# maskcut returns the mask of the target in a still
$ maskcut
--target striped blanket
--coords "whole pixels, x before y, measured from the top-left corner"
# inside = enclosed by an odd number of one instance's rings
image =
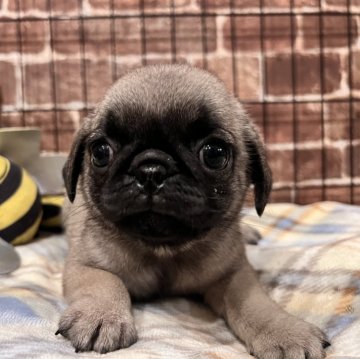
[[[257,228],[265,236],[259,245],[247,247],[249,259],[258,271],[262,282],[274,300],[288,311],[321,327],[328,335],[332,343],[328,351],[328,358],[360,357],[360,208],[329,202],[321,202],[306,207],[287,204],[274,204],[269,206],[261,219],[256,218],[255,213],[249,210],[244,220]],[[54,336],[60,312],[66,307],[61,295],[61,273],[67,248],[64,236],[54,236],[27,245],[16,247],[22,259],[22,267],[10,275],[0,277],[0,358],[97,358],[101,354],[91,353],[76,354],[67,340]],[[183,298],[162,300],[150,303],[135,304],[134,313],[140,340],[130,348],[100,356],[107,358],[234,358],[250,358],[243,346],[228,329],[222,319],[216,317],[203,305]]]

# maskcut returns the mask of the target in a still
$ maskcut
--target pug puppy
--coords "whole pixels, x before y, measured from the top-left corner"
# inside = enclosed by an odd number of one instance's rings
[[[244,243],[254,232],[240,225],[242,208],[248,187],[253,184],[256,211],[261,215],[267,202],[272,184],[271,176],[260,137],[241,105],[215,77],[205,71],[184,65],[164,65],[141,68],[125,75],[112,86],[94,113],[83,124],[76,137],[63,172],[68,196],[71,203],[68,208],[67,233],[70,246],[64,272],[64,292],[69,305],[60,320],[58,333],[69,339],[77,351],[94,351],[102,353],[128,347],[137,341],[137,333],[131,309],[131,299],[146,298],[157,295],[200,294],[213,311],[224,318],[229,326],[250,352],[259,358],[323,358],[328,341],[318,328],[287,313],[268,297],[260,285],[256,276],[245,255]]]

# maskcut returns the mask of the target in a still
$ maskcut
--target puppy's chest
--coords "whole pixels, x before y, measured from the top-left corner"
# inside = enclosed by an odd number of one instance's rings
[[[158,263],[125,272],[120,275],[124,283],[131,295],[137,298],[145,298],[151,296],[177,294],[198,292],[199,288],[199,284],[203,281],[199,272],[197,276],[194,275],[193,268],[184,266],[174,263],[168,263],[160,262]]]

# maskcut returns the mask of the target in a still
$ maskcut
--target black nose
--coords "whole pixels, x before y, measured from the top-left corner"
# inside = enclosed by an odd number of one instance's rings
[[[142,187],[146,192],[152,193],[161,187],[165,179],[173,175],[178,172],[177,166],[175,160],[169,154],[157,149],[148,149],[136,155],[132,161],[128,171],[130,175],[132,175],[136,178],[138,185]]]
[[[146,163],[139,166],[135,171],[135,176],[139,184],[148,192],[153,192],[157,190],[162,184],[164,180],[167,176],[167,171],[165,167],[161,164],[157,163]]]

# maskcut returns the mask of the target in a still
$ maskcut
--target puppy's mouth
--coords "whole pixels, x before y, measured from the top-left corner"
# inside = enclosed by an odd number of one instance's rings
[[[126,216],[121,222],[122,227],[130,234],[134,235],[144,241],[154,245],[159,245],[163,244],[172,245],[183,243],[191,239],[194,239],[199,233],[199,231],[193,228],[176,218],[171,216],[162,214],[150,210]]]

